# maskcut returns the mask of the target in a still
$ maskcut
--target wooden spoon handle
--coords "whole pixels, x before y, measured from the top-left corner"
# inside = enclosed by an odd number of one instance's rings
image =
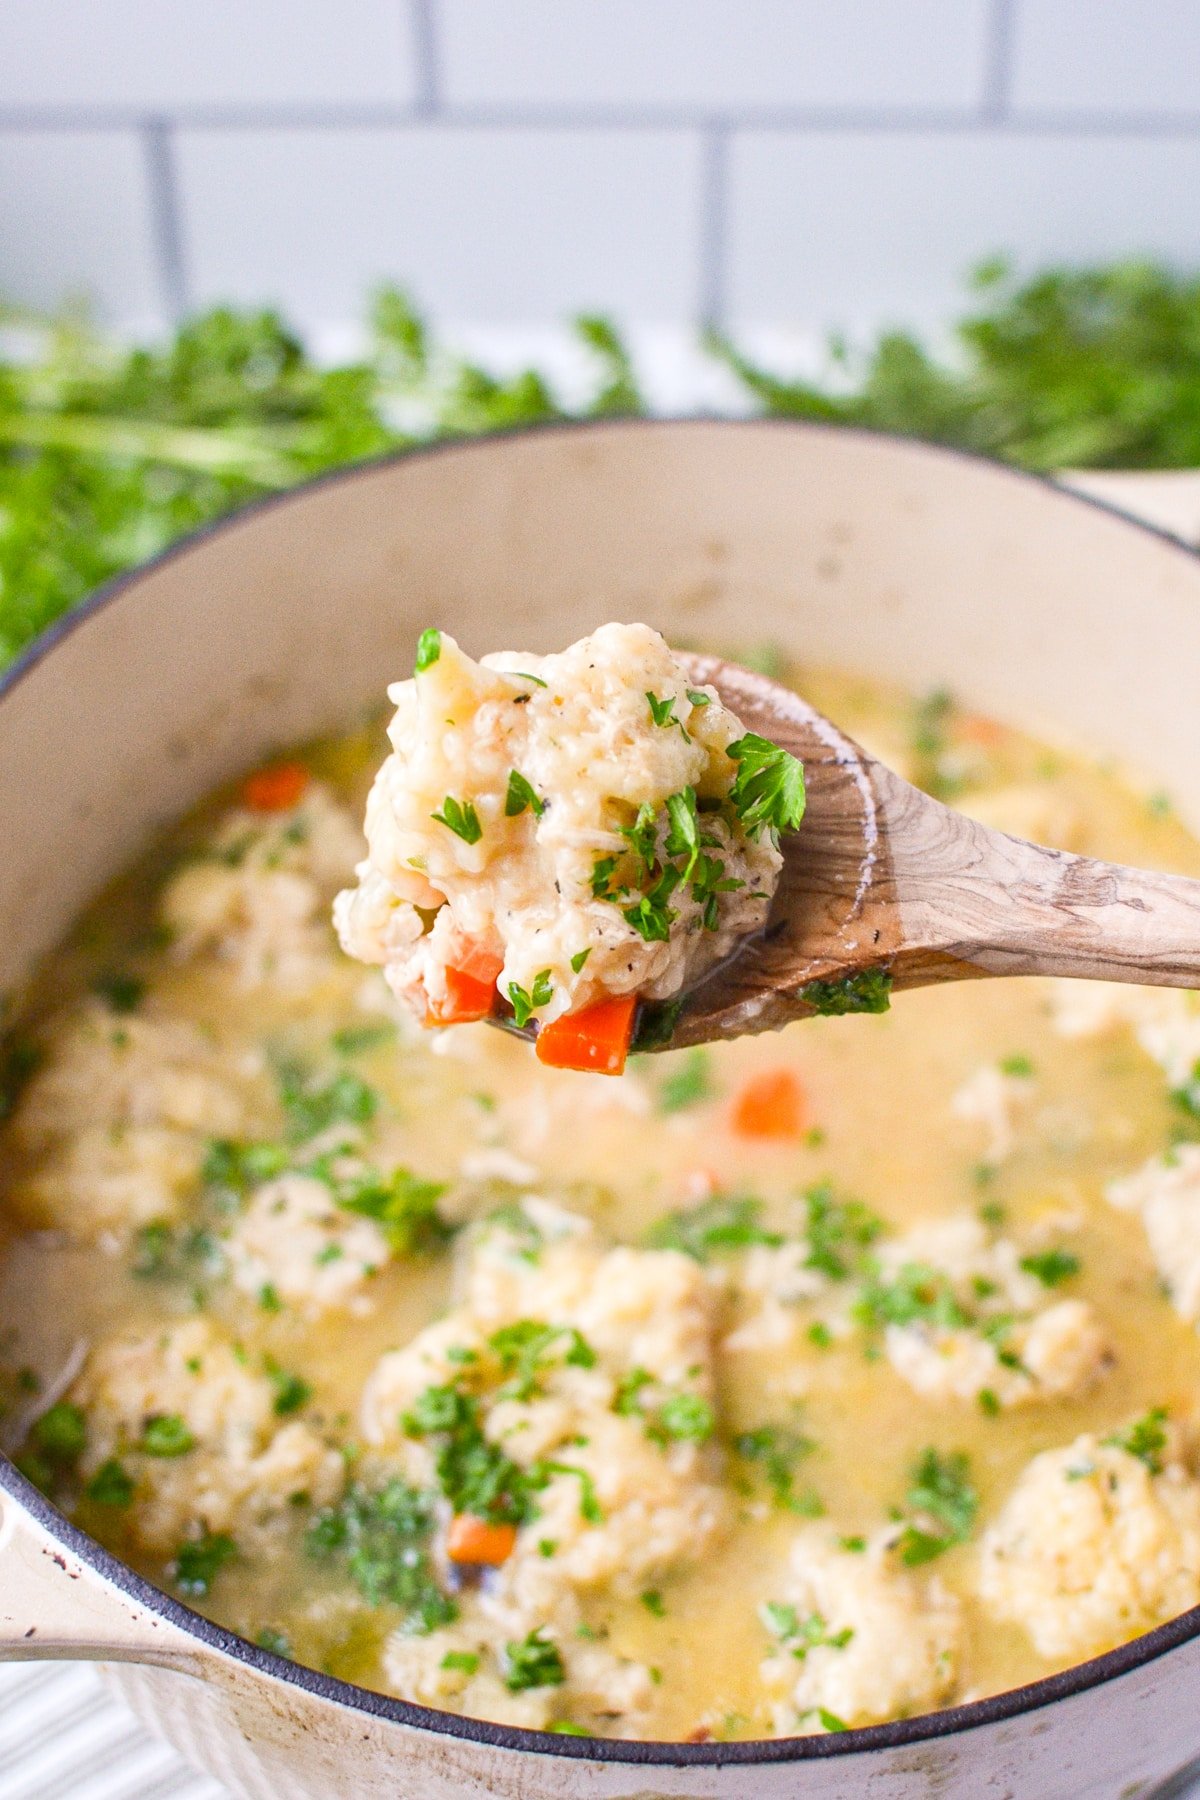
[[[924,844],[917,846],[894,834],[891,875],[902,921],[901,940],[893,966],[897,986],[907,986],[947,977],[946,959],[959,966],[954,974],[1028,974],[1091,978],[1200,989],[1200,880],[1112,864],[1034,845],[992,830],[940,807],[923,809]]]

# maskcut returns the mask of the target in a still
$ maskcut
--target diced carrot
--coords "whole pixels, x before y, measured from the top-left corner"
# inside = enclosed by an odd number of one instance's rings
[[[481,973],[450,967],[445,970],[446,997],[428,1003],[425,1019],[426,1026],[444,1026],[486,1019],[492,1012],[497,998],[495,984],[503,963],[493,958],[485,965],[479,958],[473,961],[473,970]]]
[[[498,1566],[506,1561],[515,1547],[517,1527],[510,1523],[493,1523],[470,1514],[457,1514],[452,1519],[447,1533],[446,1554],[453,1563]]]
[[[311,778],[308,769],[300,763],[292,761],[269,765],[249,775],[243,784],[242,797],[244,804],[253,811],[267,813],[288,811],[299,802],[309,785]]]
[[[731,1130],[742,1136],[753,1138],[797,1138],[804,1129],[806,1108],[804,1091],[798,1077],[791,1069],[784,1067],[761,1071],[751,1076],[740,1089],[733,1102],[730,1117]]]
[[[637,1003],[636,996],[621,996],[603,1000],[553,1021],[540,1029],[535,1042],[538,1060],[549,1066],[618,1075],[623,1072],[632,1037]]]

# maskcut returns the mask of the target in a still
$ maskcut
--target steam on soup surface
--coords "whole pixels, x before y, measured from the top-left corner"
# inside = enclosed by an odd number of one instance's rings
[[[357,823],[380,740],[363,731],[219,795],[97,906],[44,976],[5,1058],[9,1115],[0,1144],[0,1432],[35,1480],[116,1553],[217,1620],[289,1656],[392,1694],[518,1724],[630,1737],[748,1736],[841,1730],[1003,1689],[1104,1650],[1200,1601],[1200,1489],[1192,1435],[1200,1360],[1200,1014],[1183,995],[1008,980],[909,994],[886,1016],[814,1019],[777,1036],[633,1063],[623,1080],[554,1071],[484,1024],[429,1037],[403,1018],[381,979],[337,950],[328,909],[363,851]],[[1200,849],[1163,806],[1136,796],[1105,771],[976,717],[833,675],[807,673],[804,692],[889,761],[994,824],[1074,848],[1200,874]]]

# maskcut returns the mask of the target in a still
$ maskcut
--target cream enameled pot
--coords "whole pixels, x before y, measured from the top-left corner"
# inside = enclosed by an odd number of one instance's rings
[[[732,647],[779,639],[804,658],[880,672],[919,691],[945,682],[974,704],[1054,738],[1082,739],[1164,782],[1200,823],[1200,560],[1175,542],[1034,479],[910,442],[794,424],[602,423],[440,448],[340,474],[233,518],[107,589],[31,653],[0,688],[0,993],[53,946],[85,901],[165,820],[274,747],[344,723],[410,663],[415,631],[435,620],[470,647],[558,648],[606,618],[647,619],[677,638]],[[294,1666],[222,1632],[148,1585],[63,1520],[0,1456],[0,1659],[77,1656],[105,1660],[114,1684],[146,1721],[238,1794],[267,1800],[449,1800],[488,1795],[511,1800],[776,1800],[859,1795],[871,1800],[1106,1800],[1151,1794],[1200,1752],[1200,1610],[1067,1675],[975,1705],[870,1731],[753,1745],[598,1744],[493,1726],[388,1700]]]

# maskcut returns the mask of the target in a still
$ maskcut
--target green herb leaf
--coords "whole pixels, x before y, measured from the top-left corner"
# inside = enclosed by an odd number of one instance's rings
[[[1143,1462],[1152,1475],[1159,1475],[1164,1467],[1164,1456],[1168,1443],[1165,1426],[1168,1415],[1164,1407],[1154,1407],[1123,1431],[1113,1433],[1101,1440],[1104,1445],[1121,1449]]]
[[[51,1463],[63,1467],[71,1466],[86,1448],[87,1432],[85,1415],[79,1407],[67,1401],[59,1401],[47,1409],[34,1423],[30,1432],[30,1438],[37,1451]]]
[[[532,990],[527,991],[514,982],[508,983],[508,995],[513,1008],[514,1021],[518,1028],[523,1028],[534,1011],[549,1004],[553,996],[553,986],[549,969],[539,972],[535,977]]]
[[[350,1578],[371,1607],[396,1606],[405,1614],[404,1630],[424,1634],[455,1620],[458,1607],[438,1586],[429,1547],[434,1527],[434,1511],[430,1498],[397,1477],[376,1490],[354,1483],[339,1503],[318,1513],[307,1533],[306,1544],[310,1556],[342,1559]]]
[[[333,1179],[331,1184],[336,1202],[342,1209],[374,1220],[381,1228],[393,1253],[399,1257],[435,1253],[449,1241],[454,1232],[438,1212],[437,1202],[446,1191],[446,1184],[422,1179],[403,1168],[397,1168],[385,1177],[370,1169],[356,1178]]]
[[[801,991],[801,998],[818,1014],[832,1016],[860,1013],[884,1013],[889,1010],[893,977],[885,969],[875,968],[828,981],[811,981]]]
[[[661,1083],[657,1093],[657,1106],[660,1113],[669,1115],[698,1104],[712,1097],[711,1058],[703,1048],[695,1048],[682,1054]]]
[[[907,1523],[895,1547],[907,1566],[917,1566],[931,1560],[952,1546],[966,1541],[972,1531],[979,1508],[979,1496],[970,1479],[968,1458],[961,1452],[942,1453],[931,1446],[924,1451],[911,1473],[911,1484],[906,1497],[908,1507],[930,1521],[931,1529],[917,1522]]]
[[[565,1667],[558,1647],[544,1636],[543,1628],[536,1628],[521,1641],[510,1641],[505,1645],[504,1660],[505,1686],[513,1693],[562,1684],[566,1678]]]
[[[666,727],[677,722],[672,718],[675,702],[674,696],[659,700],[652,692],[647,691],[645,697],[648,701],[654,725],[661,727]]]
[[[767,1229],[761,1224],[762,1202],[752,1197],[716,1196],[696,1207],[669,1213],[650,1227],[643,1240],[648,1248],[679,1250],[704,1264],[715,1254],[734,1252],[759,1244],[777,1246],[785,1241],[781,1234]]]
[[[748,733],[728,746],[726,754],[739,766],[729,797],[748,837],[759,837],[765,829],[776,837],[785,830],[795,830],[802,820],[806,805],[803,767],[799,760],[786,751],[757,734]]]
[[[517,817],[528,808],[532,809],[535,818],[541,818],[545,810],[545,804],[539,797],[529,782],[515,768],[510,771],[507,788],[505,807],[505,817]]]
[[[442,824],[469,845],[475,845],[482,837],[482,827],[473,803],[469,801],[460,801],[448,794],[443,802],[442,810],[431,815],[434,821]]]
[[[435,628],[426,628],[419,636],[415,661],[414,674],[420,674],[438,662],[441,652],[441,631]]]
[[[1072,1253],[1059,1248],[1054,1248],[1042,1253],[1026,1255],[1020,1259],[1020,1268],[1035,1276],[1046,1287],[1053,1287],[1078,1274],[1081,1267],[1080,1259]]]
[[[181,1545],[174,1558],[174,1579],[179,1591],[188,1596],[203,1598],[209,1594],[217,1575],[223,1567],[237,1555],[237,1547],[234,1539],[227,1533],[210,1533],[205,1531],[202,1535]]]
[[[138,1450],[147,1455],[158,1458],[168,1459],[185,1455],[195,1448],[197,1438],[180,1414],[153,1414],[145,1420],[141,1437],[137,1445]]]
[[[99,974],[92,982],[93,990],[106,1000],[111,1010],[119,1014],[130,1014],[137,1010],[146,992],[146,984],[141,978],[117,970]]]
[[[108,1458],[97,1470],[84,1490],[87,1498],[95,1504],[114,1509],[125,1509],[132,1503],[135,1493],[135,1483],[121,1463],[116,1458]]]
[[[570,966],[573,972],[577,974],[581,972],[591,953],[590,946],[574,954],[570,960]]]

